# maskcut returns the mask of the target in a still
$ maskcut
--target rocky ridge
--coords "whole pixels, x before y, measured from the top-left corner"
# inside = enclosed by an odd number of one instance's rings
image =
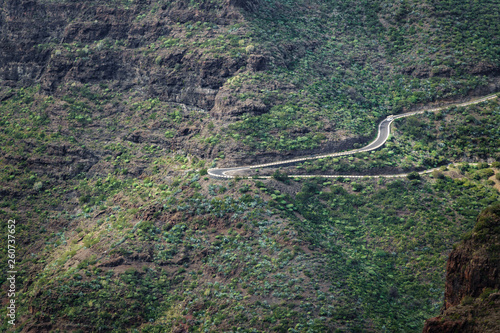
[[[229,26],[242,22],[243,18],[238,9],[229,4],[202,3],[195,9],[182,1],[161,5],[152,1],[140,1],[128,6],[110,6],[97,2],[52,2],[19,0],[0,3],[3,10],[0,14],[0,78],[6,86],[16,87],[40,84],[46,94],[62,95],[65,91],[64,84],[75,82],[85,84],[108,82],[114,90],[140,89],[145,97],[157,97],[164,101],[175,102],[207,110],[212,109],[220,89],[229,77],[244,71],[260,71],[266,68],[266,58],[263,54],[241,53],[235,56],[218,55],[198,47],[187,48],[175,46],[186,39],[187,30],[183,27],[188,21],[191,26],[207,28],[199,34],[201,43],[225,34]],[[241,106],[242,110],[237,112],[261,112],[265,108],[260,101],[250,102]],[[245,35],[245,29],[240,29],[231,35],[239,38]],[[160,38],[166,47],[152,49]],[[223,103],[219,103],[217,114],[225,113]]]
[[[486,209],[478,216],[476,224],[472,232],[466,235],[466,239],[455,248],[450,255],[447,265],[447,270],[445,294],[445,302],[440,316],[427,320],[423,330],[424,333],[432,333],[465,332],[476,333],[497,332],[500,327],[500,227],[500,203]]]

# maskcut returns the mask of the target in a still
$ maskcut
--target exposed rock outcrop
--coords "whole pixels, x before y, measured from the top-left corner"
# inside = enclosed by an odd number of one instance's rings
[[[45,155],[38,155],[35,151],[42,148],[29,141],[24,141],[24,155],[14,154],[9,153],[3,156],[8,164],[23,164],[32,171],[40,175],[47,175],[54,179],[67,179],[75,176],[82,172],[86,172],[94,165],[98,162],[98,157],[92,151],[75,145],[50,143],[45,148]]]
[[[145,12],[146,7],[155,5],[147,1],[137,1],[131,6],[110,6],[96,2],[50,2],[28,0],[0,1],[0,81],[11,87],[30,86],[39,83],[46,94],[57,94],[57,89],[65,84],[74,82],[91,84],[109,82],[114,90],[142,89],[150,97],[157,97],[164,101],[181,103],[207,110],[213,109],[216,95],[228,78],[243,70],[258,71],[266,68],[266,59],[262,56],[254,56],[243,53],[238,56],[209,52],[204,49],[191,46],[193,42],[188,39],[186,29],[179,25],[201,22],[213,25],[216,29],[207,29],[203,37],[206,42],[220,35],[221,28],[244,20],[235,6],[213,4],[209,2],[199,4],[200,8],[196,9],[181,1],[158,7],[155,13],[142,20],[139,14]],[[156,49],[152,45],[160,40],[181,41],[179,46],[176,41]],[[249,7],[242,3],[242,7]]]
[[[456,248],[450,255],[447,266],[447,271],[445,297],[445,303],[440,316],[427,320],[423,332],[428,333],[467,332],[474,333],[499,332],[500,326],[500,202],[484,210],[479,216],[471,235]]]

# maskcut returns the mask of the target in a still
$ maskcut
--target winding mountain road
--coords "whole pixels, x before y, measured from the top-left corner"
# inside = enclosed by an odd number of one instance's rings
[[[214,168],[207,171],[209,176],[215,178],[224,179],[235,178],[236,176],[229,174],[234,172],[269,167],[274,167],[322,158],[348,155],[375,150],[384,145],[390,135],[390,126],[393,121],[400,118],[407,117],[428,112],[437,112],[452,107],[462,107],[480,103],[492,99],[497,98],[497,94],[493,94],[466,102],[441,107],[416,111],[397,115],[392,115],[381,121],[378,127],[378,131],[377,138],[366,146],[361,148],[342,152],[331,153],[327,154],[310,156],[288,160],[274,162],[255,165],[224,168]],[[341,175],[291,175],[288,177],[298,177],[302,178],[319,177],[334,178],[338,177],[353,178],[362,178],[367,176]],[[408,174],[387,175],[370,175],[370,177],[403,177]],[[420,174],[431,172],[436,169],[433,169],[420,172]],[[269,176],[259,176],[259,178],[272,178]]]

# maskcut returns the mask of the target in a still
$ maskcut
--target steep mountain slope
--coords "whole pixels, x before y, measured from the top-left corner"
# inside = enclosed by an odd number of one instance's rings
[[[481,213],[472,232],[467,235],[465,240],[453,250],[448,261],[447,268],[445,299],[444,308],[440,316],[427,320],[423,332],[497,332],[500,326],[500,278],[499,270],[500,264],[500,204],[488,208]]]
[[[225,155],[240,161],[250,158],[239,153],[242,142],[252,153],[323,149],[332,141],[354,138],[350,143],[369,140],[378,118],[424,103],[495,91],[498,85],[499,37],[494,32],[499,18],[494,4],[468,2],[458,7],[447,1],[407,1],[397,4],[382,1],[314,2],[246,2],[124,1],[115,3],[55,1],[2,1],[1,50],[0,65],[4,86],[17,87],[39,83],[44,94],[59,98],[67,94],[69,87],[85,84],[102,93],[102,85],[113,92],[146,100],[150,98],[165,102],[181,103],[187,108],[209,112],[216,129],[214,133],[192,128],[219,150],[219,143],[224,145]],[[120,98],[113,106],[123,113],[130,113]],[[210,147],[198,143],[196,152],[199,156]],[[79,114],[74,117],[83,121],[88,116]]]
[[[207,178],[207,167],[267,161],[324,150],[353,147],[372,138],[377,120],[392,113],[493,92],[498,89],[499,12],[496,2],[406,1],[397,4],[387,1],[204,1],[122,0],[112,1],[0,0],[0,219],[5,232],[8,219],[16,219],[18,304],[15,328],[2,321],[1,330],[29,332],[137,332],[216,332],[421,331],[424,319],[436,315],[442,300],[444,264],[450,248],[463,232],[471,229],[478,211],[498,199],[497,166],[485,164],[500,159],[495,128],[500,109],[497,99],[474,107],[445,111],[443,117],[401,124],[401,132],[416,127],[409,139],[397,137],[390,147],[358,158],[372,165],[409,169],[452,162],[483,162],[444,170],[423,179],[380,180],[364,179],[351,183],[347,179],[298,181],[288,179],[219,181]],[[2,274],[2,300],[7,299],[8,282]],[[442,144],[446,137],[452,143],[445,154]],[[1,260],[0,268],[7,272],[7,261]]]

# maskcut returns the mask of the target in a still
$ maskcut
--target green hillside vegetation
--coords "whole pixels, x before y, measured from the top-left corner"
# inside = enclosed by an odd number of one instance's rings
[[[401,173],[405,171],[424,170],[447,165],[451,163],[473,161],[477,162],[481,161],[485,162],[490,159],[500,159],[500,153],[498,149],[500,142],[500,132],[497,127],[500,117],[500,107],[496,99],[479,105],[447,109],[437,113],[430,113],[397,120],[391,125],[392,133],[390,139],[380,150],[351,155],[305,162],[295,167],[300,172],[323,174],[360,174]],[[287,173],[298,173],[291,166]]]
[[[34,173],[26,164],[56,141],[66,142],[70,150],[84,149],[85,145],[46,131],[49,127],[44,125],[42,103],[51,103],[32,90],[21,91],[1,107],[10,120],[2,120],[2,139],[9,159],[26,158],[3,169],[2,183],[15,191],[1,199],[2,218],[16,216],[23,221],[18,236],[40,246],[25,250],[20,284],[30,284],[22,297],[21,313],[27,314],[29,306],[35,309],[34,322],[53,322],[62,330],[99,328],[114,331],[134,326],[144,332],[157,332],[165,328],[188,327],[195,331],[252,331],[251,327],[261,331],[285,331],[292,327],[298,331],[362,330],[371,327],[377,331],[418,331],[425,319],[437,313],[442,301],[444,263],[451,245],[471,228],[478,211],[498,199],[498,193],[484,177],[475,177],[482,166],[466,169],[462,173],[443,171],[434,178],[387,180],[361,179],[356,181],[315,179],[304,182],[285,180],[289,185],[272,181],[247,180],[217,181],[202,175],[210,162],[188,155],[181,155],[144,143],[108,143],[103,147],[96,143],[110,158],[102,158],[112,171],[105,177],[80,174],[68,179],[58,179]],[[145,162],[147,178],[135,178],[126,168],[139,164]],[[494,102],[478,108],[478,116],[489,109],[493,114],[498,107]],[[440,120],[424,118],[425,122],[440,124]]]
[[[347,1],[333,2],[311,1],[262,1],[263,8],[252,16],[251,27],[262,48],[270,51],[272,62],[271,72],[274,79],[295,85],[298,91],[284,96],[285,101],[274,105],[269,113],[259,116],[249,116],[233,125],[234,132],[244,137],[243,142],[255,149],[288,150],[313,148],[318,146],[322,139],[336,137],[324,132],[327,125],[334,131],[370,137],[374,133],[377,121],[390,114],[394,114],[417,105],[447,98],[457,98],[488,82],[488,68],[499,61],[500,40],[496,33],[500,19],[494,4],[468,2],[459,4],[449,1],[403,1],[398,3],[383,1]],[[260,79],[263,86],[268,77],[263,75]],[[483,71],[475,69],[479,64],[484,65]],[[260,80],[254,77],[245,77],[246,80]],[[305,131],[307,135],[299,136]]]
[[[81,180],[74,188],[58,187],[15,202],[20,211],[33,199],[38,203],[32,218],[40,217],[43,222],[21,229],[19,237],[44,240],[45,245],[23,261],[24,283],[34,278],[27,267],[46,267],[24,293],[21,311],[25,314],[29,306],[35,308],[34,320],[41,322],[49,321],[85,330],[91,327],[117,331],[143,323],[142,332],[158,332],[166,328],[189,326],[192,330],[233,331],[238,327],[253,327],[263,331],[285,331],[292,326],[298,330],[329,331],[335,328],[357,330],[374,325],[375,330],[419,330],[424,319],[438,312],[442,299],[444,263],[451,245],[472,226],[477,211],[498,199],[498,192],[483,181],[466,178],[451,179],[445,176],[436,179],[381,181],[365,179],[354,182],[315,180],[303,183],[300,193],[290,194],[275,189],[276,184],[247,181],[215,182],[201,177],[194,171],[164,184],[165,170],[147,179],[127,181],[114,178]],[[75,215],[63,214],[52,208],[68,191],[78,192],[81,211]],[[69,226],[64,229],[46,230],[45,226],[52,219]],[[3,204],[2,217],[11,216],[11,203]],[[101,194],[110,198],[94,201]],[[37,229],[36,236],[27,234]]]
[[[69,23],[95,23],[94,7],[119,8],[124,16],[133,14],[134,30],[148,30],[172,10],[190,10],[193,14],[162,21],[169,33],[138,42],[131,38],[96,37],[90,41],[50,41],[36,46],[50,60],[45,71],[74,68],[47,88],[42,82],[25,87],[0,82],[0,217],[3,234],[8,219],[17,219],[17,325],[14,329],[2,320],[0,331],[116,332],[420,332],[425,319],[437,315],[443,301],[445,261],[454,243],[472,229],[478,212],[499,199],[499,101],[396,120],[388,144],[375,152],[312,162],[275,172],[275,179],[212,179],[206,174],[209,168],[239,163],[240,158],[267,153],[300,154],[311,149],[323,149],[330,141],[368,141],[374,137],[378,122],[386,116],[436,102],[486,95],[497,80],[500,49],[498,4],[494,2],[410,1],[238,1],[242,17],[216,16],[231,6],[222,1],[88,1],[79,15],[69,13],[72,1],[42,0],[47,4],[64,4]],[[210,99],[193,106],[178,102],[179,96],[199,86],[189,80],[202,72],[212,79],[209,89],[227,92],[227,100],[262,102],[261,112],[248,111],[232,116],[210,112]],[[418,170],[443,167],[430,175],[412,175],[398,179],[347,178],[299,180],[286,176],[295,172],[320,173],[371,173]],[[100,80],[92,70],[99,59],[119,59],[132,68],[122,79]],[[244,64],[250,56],[262,56],[266,61],[265,70],[249,70]],[[7,260],[0,260],[0,270],[7,271]],[[184,63],[176,60],[179,54],[186,56]],[[7,283],[5,274],[0,277],[2,287]],[[231,71],[221,67],[232,63]]]

